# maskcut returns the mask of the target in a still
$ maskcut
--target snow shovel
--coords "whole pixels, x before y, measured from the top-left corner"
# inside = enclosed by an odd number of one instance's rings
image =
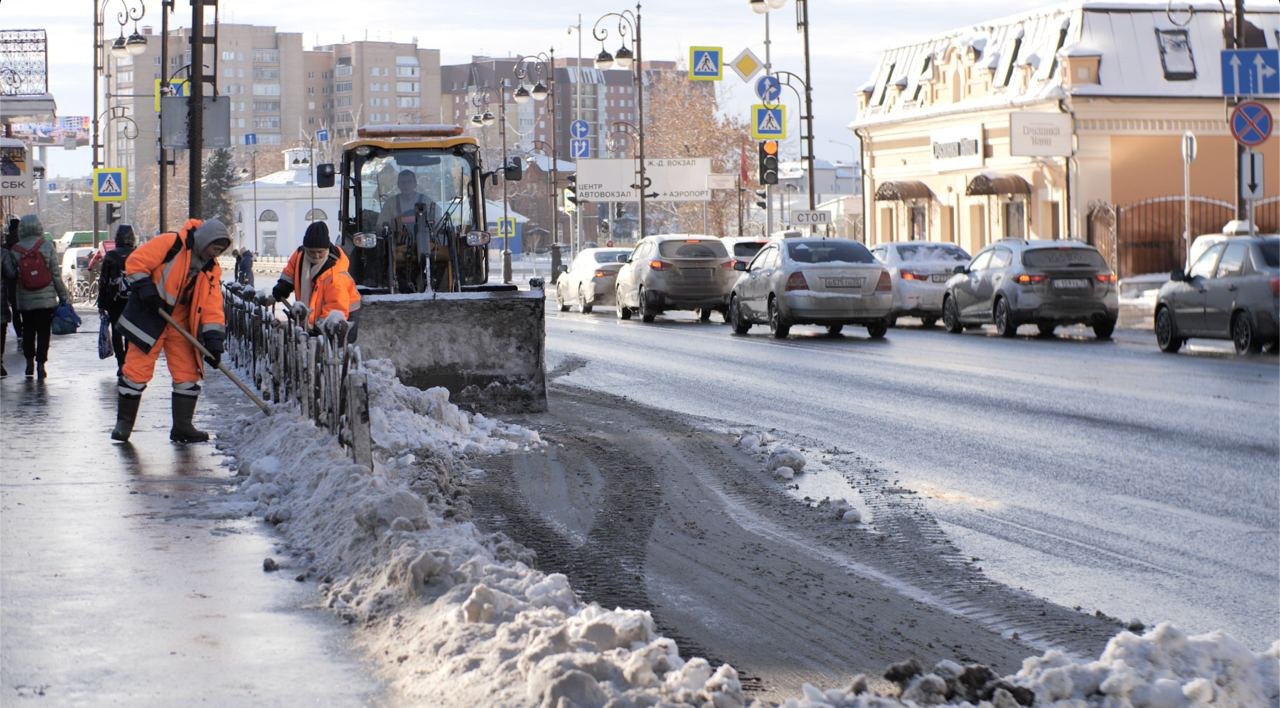
[[[244,383],[224,364],[219,362],[216,368],[226,375],[248,397],[266,414],[270,416],[270,407]],[[161,316],[195,347],[203,357],[212,358],[211,353],[192,335],[180,324],[169,315],[162,307],[158,310]]]

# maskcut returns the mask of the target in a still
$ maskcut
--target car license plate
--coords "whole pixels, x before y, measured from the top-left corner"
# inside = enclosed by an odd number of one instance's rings
[[[935,283],[945,283],[949,278],[949,274],[941,273],[931,275],[931,281]]]
[[[865,278],[835,277],[826,277],[822,279],[825,286],[831,288],[862,288]]]
[[[708,268],[681,268],[681,274],[688,278],[695,279],[710,279],[712,272],[712,270]]]
[[[1088,289],[1089,281],[1085,279],[1056,279],[1052,282],[1055,289]]]

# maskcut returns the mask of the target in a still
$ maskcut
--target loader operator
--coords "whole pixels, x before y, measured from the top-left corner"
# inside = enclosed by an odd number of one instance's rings
[[[354,324],[360,305],[361,298],[349,273],[349,261],[345,252],[332,244],[327,225],[320,220],[308,226],[301,246],[291,256],[272,292],[274,299],[283,303],[296,288],[296,300],[306,304],[309,309],[307,325],[309,329],[316,329],[320,321],[338,316]],[[348,334],[348,342],[355,342],[355,329]]]
[[[180,231],[160,234],[135,250],[125,262],[124,279],[131,293],[118,322],[129,342],[122,373],[118,379],[118,419],[110,438],[127,443],[133,429],[143,392],[153,375],[160,353],[164,352],[173,381],[171,441],[184,443],[208,441],[208,434],[194,427],[192,421],[204,370],[197,349],[160,315],[161,308],[170,314],[173,320],[195,335],[211,356],[205,360],[216,368],[224,350],[225,320],[220,289],[221,270],[215,259],[231,245],[228,230],[218,219],[189,219]]]
[[[401,292],[414,292],[423,290],[419,278],[427,269],[426,253],[431,253],[432,288],[438,290],[444,281],[448,267],[448,250],[443,231],[432,233],[440,228],[441,212],[439,205],[430,197],[418,191],[417,176],[411,169],[404,169],[397,176],[397,193],[386,197],[379,218],[379,226],[389,226],[395,248],[396,274]],[[421,220],[418,214],[419,205],[422,210]]]

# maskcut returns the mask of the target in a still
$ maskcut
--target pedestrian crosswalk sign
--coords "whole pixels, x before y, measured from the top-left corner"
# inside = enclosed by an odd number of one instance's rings
[[[94,202],[115,201],[125,201],[127,197],[127,187],[126,170],[122,168],[102,168],[94,170]]]
[[[719,47],[701,47],[690,47],[689,64],[689,79],[695,81],[718,81],[722,79],[723,73],[723,49]]]
[[[506,238],[514,238],[516,235],[516,218],[497,218],[498,236]]]
[[[771,106],[763,104],[753,104],[752,109],[752,137],[757,140],[766,140],[770,139],[781,140],[786,139],[786,105]]]

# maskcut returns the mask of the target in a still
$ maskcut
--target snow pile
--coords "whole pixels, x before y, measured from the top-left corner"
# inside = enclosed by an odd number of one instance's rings
[[[736,443],[738,447],[752,454],[763,462],[765,470],[784,480],[789,480],[802,471],[807,460],[801,451],[793,447],[783,444],[770,434],[762,431],[745,433],[739,436]]]
[[[468,521],[465,496],[454,481],[471,453],[508,451],[541,442],[535,432],[468,413],[450,404],[444,390],[421,391],[400,385],[386,363],[370,362],[371,419],[378,460],[373,471],[352,463],[333,438],[281,407],[273,417],[244,420],[224,438],[233,445],[246,477],[239,491],[267,521],[277,526],[298,559],[280,563],[301,579],[316,579],[329,608],[358,627],[357,639],[379,661],[382,677],[412,701],[435,705],[602,705],[611,701],[633,705],[671,704],[746,705],[736,672],[726,665],[715,670],[703,659],[682,660],[674,642],[658,635],[649,613],[635,610],[608,610],[579,602],[564,576],[531,570],[529,552],[502,534],[485,534]]]

